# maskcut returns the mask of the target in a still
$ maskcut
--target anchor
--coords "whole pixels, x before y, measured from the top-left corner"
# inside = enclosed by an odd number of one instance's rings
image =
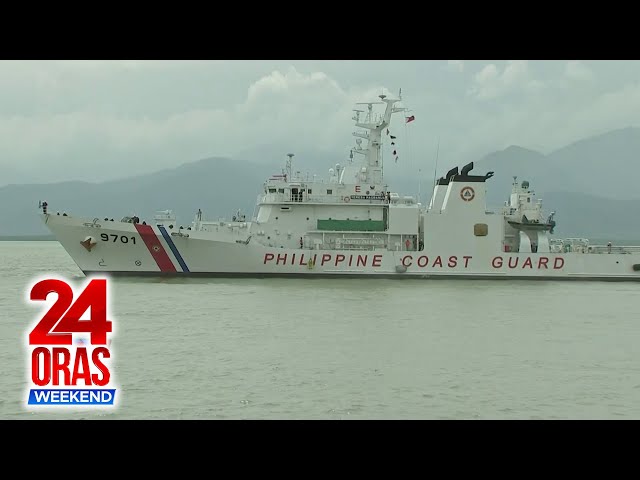
[[[93,238],[89,236],[79,243],[88,251],[91,252],[92,249],[97,243]]]
[[[99,263],[97,264],[102,267],[106,266],[106,262],[105,264],[104,259],[101,259]]]

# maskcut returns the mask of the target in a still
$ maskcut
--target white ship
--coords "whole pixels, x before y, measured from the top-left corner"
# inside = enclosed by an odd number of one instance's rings
[[[257,202],[255,216],[249,221],[239,211],[232,221],[207,221],[199,209],[190,225],[180,228],[171,210],[159,212],[151,223],[129,216],[120,220],[76,217],[71,214],[51,214],[47,202],[41,202],[42,219],[84,274],[179,276],[318,277],[344,277],[525,279],[640,280],[640,246],[591,245],[587,239],[554,240],[554,214],[546,216],[528,182],[514,180],[509,201],[499,210],[488,210],[486,204],[486,185],[494,173],[472,174],[473,163],[449,171],[436,181],[429,204],[422,206],[416,198],[391,192],[384,182],[382,148],[393,115],[407,110],[396,105],[402,100],[380,95],[380,101],[367,103],[364,110],[354,110],[356,145],[347,164],[329,169],[329,178],[310,181],[292,169],[293,154],[289,154],[285,169],[267,180]],[[384,105],[384,113],[374,113],[374,105]]]

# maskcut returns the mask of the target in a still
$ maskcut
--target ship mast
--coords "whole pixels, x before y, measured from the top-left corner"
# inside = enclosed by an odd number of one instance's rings
[[[288,159],[286,163],[286,170],[287,178],[290,182],[291,181],[293,180],[292,175],[292,160],[294,156],[294,154],[292,153],[288,153],[287,155]]]
[[[380,95],[381,102],[374,102],[358,103],[358,105],[367,105],[366,117],[361,121],[360,114],[366,112],[363,110],[354,110],[355,114],[353,118],[357,127],[367,130],[352,132],[357,139],[356,141],[357,147],[351,151],[359,154],[364,155],[366,168],[361,172],[362,176],[361,179],[363,183],[367,183],[380,185],[383,181],[383,170],[381,150],[382,138],[382,132],[390,123],[391,115],[398,112],[405,111],[405,108],[395,107],[393,105],[401,100],[401,94],[398,99],[389,98],[385,95]],[[373,104],[386,104],[385,112],[381,115],[373,113]],[[361,145],[363,139],[368,141],[364,149]]]

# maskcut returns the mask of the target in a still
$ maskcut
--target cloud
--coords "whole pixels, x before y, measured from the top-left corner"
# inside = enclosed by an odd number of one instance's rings
[[[48,174],[52,181],[61,179],[60,175],[74,174],[79,178],[98,180],[108,178],[116,172],[138,173],[172,166],[210,156],[230,156],[256,145],[287,145],[293,148],[316,148],[348,151],[352,124],[351,109],[356,101],[374,99],[387,90],[381,87],[354,88],[347,91],[323,72],[303,73],[292,67],[284,71],[274,71],[259,78],[247,87],[244,100],[227,108],[193,108],[164,115],[135,115],[87,109],[68,112],[40,112],[36,114],[0,115],[0,152],[4,161],[34,169],[39,164],[39,172]],[[109,164],[109,169],[98,168],[84,156],[90,151],[94,160]],[[58,88],[56,82],[41,85],[45,90]],[[268,161],[277,159],[261,158],[256,160]]]
[[[464,62],[461,60],[448,60],[447,63],[446,69],[450,71],[457,72],[463,72],[464,70]]]
[[[417,117],[407,128],[401,121],[392,126],[401,160],[385,168],[385,175],[432,170],[438,137],[440,141],[439,166],[462,164],[511,144],[547,151],[595,133],[635,123],[640,104],[640,62],[533,61],[487,62],[471,61],[291,61],[125,61],[5,61],[0,66],[0,184],[78,179],[98,181],[170,168],[206,157],[229,156],[267,162],[280,162],[279,152],[323,151],[328,166],[344,160],[354,143],[352,112],[355,102],[374,100],[382,93],[395,95],[401,86],[405,103]],[[309,165],[321,173],[327,165]]]
[[[592,82],[595,78],[593,72],[586,65],[580,61],[570,61],[566,64],[564,72],[565,77],[572,81],[585,82]]]
[[[314,72],[310,74],[306,74],[298,72],[295,67],[290,67],[288,71],[284,74],[279,71],[273,71],[272,73],[261,78],[248,87],[247,103],[253,102],[262,97],[274,95],[286,94],[296,90],[300,91],[309,88],[319,88],[325,93],[339,95],[343,95],[344,93],[335,81],[322,72]]]
[[[516,92],[533,91],[542,87],[542,82],[533,79],[530,74],[528,62],[523,60],[517,61],[508,61],[502,71],[493,63],[485,66],[478,72],[474,75],[473,84],[468,91],[469,94],[481,100],[486,100],[498,98]]]

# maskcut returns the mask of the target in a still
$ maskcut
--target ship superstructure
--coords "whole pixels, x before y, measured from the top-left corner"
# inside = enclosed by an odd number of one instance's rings
[[[514,178],[510,198],[500,210],[488,209],[486,203],[487,184],[494,172],[476,173],[473,163],[453,168],[436,180],[429,205],[422,205],[415,197],[392,192],[384,179],[383,142],[394,114],[407,111],[398,105],[401,99],[380,95],[379,101],[359,104],[354,111],[356,142],[348,160],[331,166],[328,177],[303,175],[295,169],[295,155],[288,154],[283,171],[267,178],[257,199],[255,216],[249,219],[239,210],[230,221],[210,221],[200,209],[189,226],[179,228],[172,210],[159,211],[150,225],[134,216],[121,217],[121,221],[79,218],[72,215],[51,215],[45,202],[41,204],[43,220],[84,274],[100,273],[142,275],[275,276],[334,276],[412,278],[511,278],[640,280],[640,247],[594,246],[584,239],[557,240],[553,236],[556,226],[554,211],[547,215],[528,182]],[[374,106],[382,106],[382,112],[376,112]]]

